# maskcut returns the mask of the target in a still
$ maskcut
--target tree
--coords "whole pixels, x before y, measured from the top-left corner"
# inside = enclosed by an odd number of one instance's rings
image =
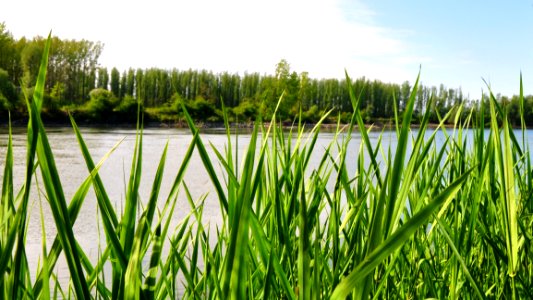
[[[63,105],[65,89],[65,85],[64,84],[60,82],[56,82],[50,93],[50,95],[52,102],[58,106],[59,106]]]
[[[440,84],[439,88],[439,92],[438,94],[435,108],[438,112],[441,117],[444,116],[444,115],[448,108],[447,109],[448,97],[448,91],[444,86],[443,84]]]
[[[286,108],[287,112],[291,112],[295,113],[299,110],[298,100],[300,85],[300,79],[297,73],[293,71],[290,75],[287,81],[286,92],[286,97],[285,101],[287,109]]]
[[[400,103],[399,108],[398,106],[399,111],[403,111],[405,106],[407,103],[409,99],[411,91],[411,87],[409,81],[404,81],[401,86],[400,91]],[[422,107],[415,107],[415,111],[416,109],[419,113],[420,112],[422,111]]]
[[[154,107],[155,105],[155,100],[157,96],[157,90],[156,86],[157,82],[157,73],[158,73],[157,69],[153,68],[145,71],[143,79],[143,87],[142,91],[145,105],[148,107]]]
[[[22,81],[26,87],[31,87],[35,85],[36,79],[39,69],[42,54],[44,47],[44,42],[42,38],[36,37],[31,41],[27,43],[21,53],[21,62],[24,74]]]
[[[8,72],[8,77],[13,83],[13,77],[9,78],[10,73],[13,73],[16,67],[17,63],[17,57],[16,53],[15,42],[11,34],[7,29],[4,22],[0,23],[0,68]]]
[[[60,81],[65,83],[65,91],[66,97],[77,102],[83,102],[88,98],[88,94],[95,86],[98,60],[103,48],[102,44],[98,42],[93,42],[85,40],[78,41],[74,40],[62,40],[54,38],[55,44],[53,44],[54,50],[51,54],[51,67],[58,76],[49,78],[53,81],[49,82],[48,86],[51,87],[55,84],[55,81]]]
[[[136,70],[135,79],[135,87],[136,91],[135,93],[138,101],[144,102],[145,101],[144,94],[144,86],[143,81],[144,77],[144,73],[142,69],[138,69]]]
[[[287,87],[287,82],[289,78],[290,72],[290,65],[285,59],[281,59],[276,66],[275,72],[276,86],[276,96],[279,97]]]
[[[126,71],[123,71],[120,81],[120,94],[118,97],[119,99],[123,99],[126,94],[127,88],[127,75]]]
[[[103,67],[99,67],[101,68],[98,68],[98,75],[97,88],[105,89],[109,89],[109,76],[107,68]]]
[[[277,100],[275,91],[276,87],[276,81],[275,77],[269,76],[264,76],[260,83],[260,96],[258,101],[262,101],[260,108],[261,113],[264,118],[269,119],[274,112],[277,104]]]
[[[284,97],[280,105],[279,110],[280,118],[285,119],[290,118],[290,113],[296,103],[298,97],[299,91],[299,75],[295,72],[291,72],[290,68],[290,64],[283,58],[276,66],[275,75],[276,84],[275,95],[275,99],[276,103],[283,93]]]
[[[156,90],[157,105],[161,105],[169,100],[171,96],[170,89],[169,81],[169,77],[167,72],[162,70],[159,70],[157,75],[156,82]]]
[[[101,54],[103,47],[102,43],[83,40],[78,42],[74,41],[77,45],[79,49],[80,56],[81,70],[80,75],[82,83],[81,92],[81,97],[84,98],[86,97],[88,92],[94,89],[96,67],[98,59]]]
[[[110,81],[111,92],[117,97],[119,97],[120,93],[120,74],[117,68],[114,67],[111,72],[111,83]]]
[[[245,72],[245,73],[241,81],[242,88],[240,90],[240,94],[238,100],[237,98],[238,101],[244,99],[253,99],[258,97],[259,93],[259,89],[261,78],[261,77],[259,73],[254,73],[250,74]]]
[[[234,87],[235,83],[234,77],[227,72],[223,72],[219,77],[219,94],[224,102],[225,106],[234,107],[238,105],[239,98],[238,100],[239,95],[235,94],[236,88]]]
[[[309,89],[310,81],[308,72],[301,72],[300,75],[299,83],[300,83],[298,99],[299,102],[298,105],[302,110],[306,111],[310,109],[311,105],[310,100]]]
[[[250,101],[242,101],[239,105],[233,108],[233,112],[237,118],[238,122],[245,121],[250,121],[256,118],[257,114],[257,106],[253,103]]]
[[[115,96],[109,91],[104,89],[93,89],[89,94],[91,99],[83,106],[82,112],[86,114],[89,118],[97,120],[106,120],[110,115],[117,103]]]
[[[134,70],[130,68],[127,73],[127,78],[126,83],[125,94],[128,95],[132,96],[134,95],[135,85],[135,72]]]
[[[8,72],[0,68],[0,110],[9,110],[13,109],[15,104],[17,100],[17,94],[14,86],[9,79]]]

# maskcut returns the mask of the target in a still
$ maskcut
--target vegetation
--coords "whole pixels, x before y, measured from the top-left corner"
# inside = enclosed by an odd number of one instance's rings
[[[277,111],[279,120],[290,121],[301,111],[305,122],[316,123],[326,110],[334,109],[325,122],[336,122],[338,115],[343,123],[348,123],[353,110],[347,86],[351,85],[360,99],[359,108],[365,123],[390,123],[394,118],[394,106],[403,113],[413,85],[407,81],[400,85],[362,78],[349,82],[337,79],[313,79],[305,72],[298,73],[292,70],[289,63],[283,59],[277,64],[273,75],[255,73],[235,74],[225,73],[217,74],[204,70],[127,69],[122,72],[115,68],[109,69],[98,66],[98,59],[103,49],[102,44],[88,41],[62,40],[54,36],[52,43],[49,64],[49,73],[44,86],[43,114],[50,120],[68,122],[68,111],[76,116],[77,120],[84,122],[128,122],[135,124],[135,114],[130,114],[131,102],[143,102],[147,120],[175,123],[186,121],[179,109],[183,101],[194,119],[200,121],[223,122],[222,103],[226,108],[230,122],[252,122],[259,112],[267,119],[272,115],[280,96],[284,92],[284,100]],[[21,91],[35,86],[39,63],[45,40],[40,37],[29,40],[22,38],[16,41],[0,22],[0,93],[0,115],[5,122],[8,110],[16,120],[28,115]],[[438,113],[442,117],[453,108],[461,105],[465,108],[461,117],[464,122],[468,110],[475,109],[479,101],[465,96],[460,89],[448,88],[442,84],[438,87],[419,84],[414,103],[413,123],[419,123],[427,107],[431,122],[439,123]],[[110,90],[113,100],[108,114],[100,114],[97,106],[87,105],[91,100],[91,92],[95,89]],[[510,106],[509,120],[514,125],[520,125],[518,96],[509,97],[497,96],[500,103]],[[533,125],[533,96],[526,96],[524,102],[524,111],[528,127]]]
[[[464,122],[458,117],[464,106],[457,107],[452,131],[442,126],[453,114],[443,116],[437,129],[429,130],[431,99],[427,104],[417,132],[410,131],[419,85],[416,81],[405,104],[403,115],[394,119],[397,144],[394,150],[383,148],[381,141],[371,143],[365,128],[360,98],[352,85],[347,87],[353,111],[345,128],[340,127],[317,167],[309,164],[322,123],[328,116],[327,112],[310,132],[305,132],[299,122],[289,133],[277,125],[282,98],[273,110],[272,121],[267,128],[258,120],[255,124],[246,153],[239,158],[235,151],[226,117],[228,142],[224,150],[213,148],[216,158],[210,156],[184,101],[179,103],[193,136],[168,196],[159,194],[166,157],[166,147],[163,151],[149,200],[141,205],[138,193],[142,172],[143,137],[140,123],[123,210],[115,210],[97,171],[114,149],[96,165],[72,117],[72,125],[90,174],[69,202],[65,197],[41,116],[50,39],[46,43],[32,100],[26,100],[29,115],[25,183],[18,191],[13,185],[13,150],[11,134],[8,139],[0,205],[0,294],[3,299],[35,298],[164,299],[168,298],[251,299],[388,298],[532,298],[533,285],[532,236],[533,184],[531,158],[525,135],[524,98],[520,95],[521,136],[516,136],[509,123],[509,108],[501,107],[491,94],[488,110],[480,105],[478,114],[469,111]],[[43,222],[42,258],[33,279],[26,258],[26,230],[28,206],[37,194],[50,206],[58,233],[52,245],[46,244],[46,229]],[[192,199],[183,178],[194,150],[198,153],[212,181],[222,212],[222,226],[210,229],[202,220],[204,198]],[[78,243],[72,230],[90,188],[94,189],[106,240],[96,261],[91,261]],[[176,228],[169,227],[177,201],[188,201],[192,209]],[[60,256],[65,256],[71,279],[68,286],[63,286],[53,268]],[[348,161],[349,141],[357,128],[362,138],[356,161]],[[105,110],[110,96],[106,91],[92,93],[90,104]],[[437,146],[435,136],[440,131],[447,137],[442,145]],[[41,174],[37,191],[30,191],[37,172]],[[177,199],[178,188],[186,191],[187,199]],[[214,164],[222,166],[223,177],[217,176]],[[475,126],[470,136],[465,128],[471,125]],[[348,171],[354,163],[356,171],[353,175]],[[490,131],[483,130],[486,121]]]

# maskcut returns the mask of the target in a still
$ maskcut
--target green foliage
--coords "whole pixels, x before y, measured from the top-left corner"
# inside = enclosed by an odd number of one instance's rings
[[[394,142],[384,147],[384,132],[374,141],[366,128],[360,107],[363,103],[354,86],[346,84],[353,112],[347,126],[337,128],[329,145],[318,145],[320,126],[334,110],[322,114],[316,126],[309,130],[299,125],[286,131],[278,123],[278,100],[268,127],[256,120],[246,150],[240,153],[234,144],[225,109],[222,113],[228,140],[224,148],[208,147],[187,108],[202,112],[214,105],[197,95],[193,101],[176,96],[174,100],[191,131],[191,140],[167,195],[162,188],[168,145],[163,148],[147,201],[142,204],[139,192],[143,171],[143,128],[139,120],[123,207],[117,208],[107,194],[99,169],[120,143],[113,147],[96,165],[73,117],[71,123],[89,174],[71,199],[65,199],[62,182],[41,116],[50,41],[50,37],[45,44],[32,100],[26,99],[29,113],[25,181],[17,194],[13,177],[14,155],[13,138],[9,127],[0,203],[0,297],[14,299],[48,299],[53,291],[70,291],[54,297],[84,299],[257,299],[326,299],[495,298],[528,299],[533,297],[532,254],[533,218],[531,153],[526,142],[525,106],[522,83],[518,100],[522,132],[513,131],[507,118],[511,107],[502,107],[492,93],[478,108],[478,113],[469,112],[464,123],[458,116],[452,122],[453,130],[443,126],[454,112],[442,116],[436,129],[429,128],[431,102],[427,103],[417,131],[410,131],[419,87],[418,78],[405,102],[401,118],[395,110],[394,129],[386,134],[394,137]],[[34,187],[35,172],[40,173],[37,193],[45,199],[55,223],[56,235],[49,249],[46,241],[48,228],[42,228],[42,264],[31,266],[27,263],[26,235],[31,191]],[[91,186],[98,206],[98,220],[103,228],[102,251],[93,262],[80,246],[72,229]],[[195,150],[213,186],[221,211],[220,225],[213,228],[204,217],[205,196],[194,200],[184,179]],[[93,110],[107,112],[116,107],[112,93],[102,88],[90,92]],[[170,228],[177,202],[187,201],[191,209],[175,228]],[[55,266],[60,256],[65,259],[68,269],[68,287],[59,281]],[[180,189],[184,191],[185,199],[177,197]],[[355,148],[351,140],[357,136],[359,141]],[[445,141],[438,141],[437,134],[443,134]],[[125,106],[133,105],[130,98]]]
[[[110,91],[103,89],[99,88],[92,90],[89,94],[91,99],[79,110],[83,115],[88,117],[94,120],[104,120],[110,117],[114,109],[117,105],[118,101],[114,95]]]
[[[312,105],[308,110],[303,112],[302,117],[302,121],[307,122],[314,122],[314,120],[316,120],[320,118],[321,114],[317,105]]]
[[[14,108],[17,102],[18,98],[14,85],[10,82],[8,72],[0,68],[0,111],[2,110],[7,111],[5,110],[10,110]]]
[[[193,117],[194,117],[199,120],[201,120],[209,116],[214,116],[215,108],[213,104],[201,97],[198,97],[192,101],[189,101],[187,104],[188,109]]]
[[[97,84],[96,87],[99,88],[105,89],[109,89],[109,75],[107,69],[108,68],[99,67],[101,68],[98,68]]]
[[[407,81],[401,84],[387,83],[362,77],[350,83],[334,78],[314,79],[306,72],[297,72],[291,69],[290,63],[283,58],[274,67],[271,74],[246,73],[242,75],[225,72],[218,74],[205,70],[126,69],[121,72],[116,68],[99,67],[98,61],[103,49],[102,43],[83,40],[67,40],[53,37],[45,89],[45,112],[58,121],[68,111],[77,111],[90,101],[90,91],[96,88],[109,89],[119,101],[128,96],[142,103],[150,114],[151,121],[181,122],[183,117],[170,112],[173,101],[172,96],[177,93],[189,105],[193,118],[204,121],[221,121],[221,106],[231,109],[228,117],[247,121],[255,119],[257,114],[250,117],[253,106],[265,121],[269,119],[277,109],[278,120],[292,122],[300,112],[314,111],[314,105],[320,112],[332,109],[334,113],[324,122],[335,123],[339,115],[343,123],[349,122],[353,110],[346,86],[351,83],[360,100],[360,108],[365,123],[388,124],[395,119],[395,108],[400,114],[404,111],[413,85]],[[27,117],[27,112],[20,91],[32,88],[35,84],[45,41],[42,37],[14,39],[4,23],[0,23],[0,69],[9,70],[7,79],[15,88],[15,97],[3,95],[0,99],[2,110],[10,109],[14,118],[18,120]],[[428,111],[431,123],[439,123],[441,118],[456,107],[463,106],[461,114],[457,115],[463,122],[471,109],[477,112],[478,99],[467,99],[460,89],[449,88],[441,84],[437,86],[419,85],[415,100],[413,123],[419,123]],[[517,126],[521,123],[518,111],[518,96],[497,96],[496,99],[504,106],[509,105],[509,120],[511,125]],[[533,126],[533,96],[524,96],[524,111],[526,125]],[[303,117],[307,123],[317,122],[321,116],[310,113]],[[120,108],[110,120],[125,119]],[[448,125],[453,124],[454,117],[448,119]],[[278,107],[278,101],[283,94],[283,100]]]
[[[136,118],[136,114],[138,109],[138,103],[136,99],[135,99],[130,95],[126,95],[114,109],[114,111],[123,117],[129,117],[131,122],[132,121]]]
[[[53,102],[58,104],[57,105],[59,106],[63,103],[65,99],[64,100],[65,89],[65,85],[60,82],[57,82],[52,89],[50,93],[50,96]]]
[[[217,121],[216,109],[214,105],[200,96],[197,97],[193,100],[188,100],[182,99],[178,94],[173,97],[174,100],[172,105],[173,109],[177,114],[182,105],[186,107],[190,114],[193,119],[200,121],[205,121],[209,119],[209,121]]]
[[[115,68],[111,69],[110,90],[115,97],[119,97],[120,95],[120,72]]]
[[[253,103],[254,102],[250,100],[248,100],[243,101],[237,106],[232,109],[233,113],[234,114],[236,119],[243,122],[250,121],[254,120],[258,114],[258,110],[257,105]]]
[[[10,72],[16,71],[19,66],[17,65],[19,60],[18,57],[16,41],[14,39],[11,33],[7,29],[5,23],[1,22],[0,25],[0,69],[6,70],[10,70]],[[13,84],[16,78],[15,74],[10,74],[10,80]]]

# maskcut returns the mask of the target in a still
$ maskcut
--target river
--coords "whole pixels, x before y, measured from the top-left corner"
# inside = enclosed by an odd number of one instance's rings
[[[118,142],[123,141],[113,154],[103,164],[100,173],[107,192],[118,213],[122,211],[126,185],[128,180],[136,134],[134,129],[81,128],[82,134],[96,164]],[[142,175],[140,193],[142,201],[147,201],[159,161],[165,145],[168,141],[169,146],[159,203],[163,203],[166,198],[192,138],[190,131],[185,129],[148,128],[144,130]],[[68,127],[47,128],[48,137],[52,148],[66,198],[70,199],[89,174],[72,129]],[[194,200],[207,194],[203,217],[205,223],[209,222],[213,227],[221,222],[220,207],[210,180],[196,150],[188,166],[184,180],[190,189]],[[97,220],[97,204],[92,188],[73,227],[77,240],[88,256],[94,261],[98,255],[99,241],[103,241],[104,233]],[[30,269],[35,270],[41,253],[42,233],[40,218],[39,200],[36,184],[32,189],[26,247]],[[26,128],[14,128],[13,133],[15,194],[21,188],[24,178],[26,159]],[[223,131],[206,131],[201,136],[208,149],[217,170],[220,172],[220,166],[216,164],[217,160],[209,144],[223,153],[227,138]],[[56,234],[54,221],[45,199],[41,197],[43,206],[48,248]],[[180,194],[172,222],[176,224],[188,214],[190,209],[183,193]],[[323,132],[319,136],[316,147],[316,161],[322,156],[323,151],[333,139],[334,133]],[[6,128],[0,128],[0,180],[3,175],[7,140]],[[359,133],[353,133],[348,161],[356,161],[356,156],[359,151],[360,138]],[[249,132],[238,135],[238,145],[240,154],[247,148],[250,138]],[[393,132],[384,132],[383,145],[386,150],[390,145],[393,151],[396,143]],[[68,270],[64,261],[58,261],[59,278],[68,279]],[[376,142],[381,132],[370,132],[371,141]],[[437,143],[442,143],[444,137],[440,132],[437,137]],[[528,130],[528,135],[533,137],[533,131]],[[353,170],[349,170],[353,174],[356,166],[353,162]],[[319,163],[311,161],[311,166]]]

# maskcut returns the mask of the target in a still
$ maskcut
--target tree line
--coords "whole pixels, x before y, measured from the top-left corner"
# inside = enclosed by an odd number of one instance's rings
[[[206,70],[187,70],[151,68],[147,69],[129,69],[121,72],[116,68],[109,69],[99,65],[98,60],[103,48],[102,43],[83,40],[67,40],[53,37],[45,89],[46,93],[43,110],[50,118],[62,120],[68,111],[84,122],[126,122],[135,121],[138,102],[142,103],[146,117],[150,120],[165,122],[179,122],[182,117],[180,108],[183,103],[193,117],[199,121],[216,122],[223,120],[222,107],[226,107],[231,122],[251,122],[260,112],[265,120],[275,111],[279,98],[284,97],[277,110],[280,120],[292,121],[300,113],[305,122],[314,122],[320,119],[325,111],[333,110],[331,121],[336,121],[338,117],[347,122],[353,110],[345,79],[322,79],[310,78],[308,73],[291,70],[289,62],[282,60],[276,65],[273,74],[246,73],[241,74],[225,72],[216,74]],[[35,84],[45,39],[41,37],[15,39],[7,29],[4,23],[0,23],[0,115],[6,116],[9,110],[14,117],[23,117],[25,113],[24,93],[31,95],[32,88]],[[412,84],[408,81],[398,84],[372,80],[362,77],[351,82],[356,93],[361,99],[360,108],[366,123],[387,122],[394,117],[395,107],[401,112],[412,91]],[[429,109],[431,113],[431,121],[438,122],[439,118],[460,105],[465,107],[460,117],[465,117],[470,108],[475,108],[479,101],[465,97],[460,88],[448,88],[442,84],[438,87],[421,84],[416,95],[415,115],[420,115]],[[514,123],[519,123],[518,97],[514,96],[510,98],[498,96],[504,105],[509,105],[510,116]],[[533,96],[527,96],[525,103],[526,120],[533,122]]]

